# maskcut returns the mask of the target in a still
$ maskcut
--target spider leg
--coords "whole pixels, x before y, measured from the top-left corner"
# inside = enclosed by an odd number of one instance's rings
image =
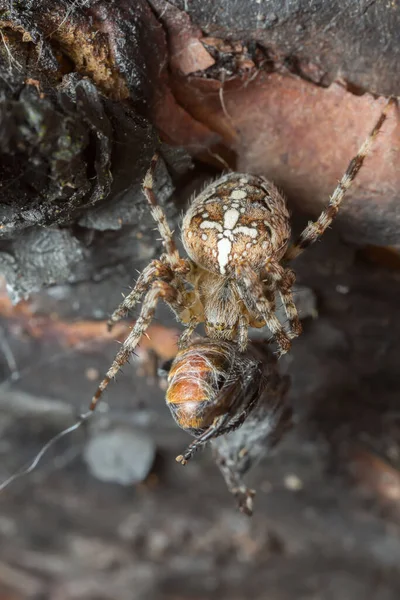
[[[178,342],[178,349],[182,349],[187,346],[189,340],[197,326],[201,321],[199,317],[195,315],[195,316],[190,317],[189,322],[186,324],[186,328],[180,336]]]
[[[310,222],[300,235],[296,242],[288,248],[284,257],[284,261],[292,260],[302,253],[305,249],[319,239],[328,227],[336,216],[346,193],[363,165],[365,158],[368,154],[378,133],[387,117],[388,110],[396,100],[392,97],[387,103],[373,129],[360,148],[356,156],[350,162],[345,173],[330,198],[327,208],[323,210],[319,218],[314,222]]]
[[[165,214],[162,208],[157,202],[156,196],[153,189],[154,175],[159,156],[157,152],[153,157],[149,168],[145,176],[143,183],[143,192],[150,206],[150,210],[160,232],[168,259],[177,271],[181,265],[185,272],[187,269],[187,262],[180,258],[178,250],[173,237],[173,233],[170,228]]]
[[[245,264],[237,267],[236,272],[236,283],[239,291],[246,306],[250,311],[255,312],[261,315],[272,334],[279,347],[279,351],[280,355],[284,354],[290,350],[291,342],[289,337],[274,312],[274,302],[267,298],[263,289],[262,283],[255,271],[248,265]]]
[[[102,381],[100,383],[92,399],[89,409],[93,413],[102,394],[110,382],[116,375],[121,368],[128,360],[131,355],[138,344],[142,336],[152,321],[158,301],[161,298],[171,306],[174,311],[178,312],[184,308],[179,297],[178,292],[174,286],[163,281],[154,281],[151,288],[147,293],[144,299],[140,315],[130,333],[127,337]]]
[[[180,258],[179,253],[173,238],[173,233],[170,228],[165,214],[162,208],[158,204],[153,188],[154,175],[158,159],[158,152],[153,157],[149,168],[145,176],[143,183],[143,192],[149,203],[151,213],[157,224],[158,229],[161,234],[166,253],[160,260],[153,260],[144,270],[141,274],[134,288],[126,297],[113,313],[108,322],[109,331],[115,323],[116,323],[127,314],[141,298],[144,293],[149,289],[153,281],[159,279],[163,279],[167,281],[172,281],[175,273],[183,275],[190,271],[190,262],[184,259]],[[181,292],[184,291],[182,283],[176,280],[176,286]]]
[[[289,331],[290,331],[289,335],[291,339],[299,336],[302,331],[302,326],[298,314],[296,306],[294,302],[292,288],[295,282],[295,273],[290,269],[286,269],[277,262],[269,260],[265,268],[268,274],[272,277],[275,282],[285,310],[286,315],[288,319]]]
[[[241,352],[245,351],[248,344],[248,334],[249,320],[247,316],[242,314],[239,318],[238,331],[238,345]]]
[[[153,260],[141,273],[132,291],[126,296],[122,302],[112,314],[107,323],[109,332],[116,323],[126,316],[127,313],[139,302],[143,295],[143,294],[147,292],[153,282],[157,279],[162,279],[170,282],[173,278],[173,273],[169,265],[159,260]]]

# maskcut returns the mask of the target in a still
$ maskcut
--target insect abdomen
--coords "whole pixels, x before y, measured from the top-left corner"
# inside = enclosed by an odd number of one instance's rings
[[[225,412],[226,407],[214,402],[219,388],[218,382],[222,380],[226,372],[225,365],[227,358],[221,350],[215,351],[208,345],[197,344],[178,353],[171,367],[168,378],[168,387],[166,395],[166,400],[173,416],[179,426],[193,434],[197,435],[208,428],[213,423],[214,419]]]

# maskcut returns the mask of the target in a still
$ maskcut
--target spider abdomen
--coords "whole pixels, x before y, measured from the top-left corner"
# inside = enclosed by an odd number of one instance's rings
[[[281,259],[287,247],[290,235],[289,215],[284,199],[273,184],[263,177],[237,173],[231,173],[222,177],[208,186],[192,203],[183,219],[182,236],[185,249],[192,260],[209,271],[223,275],[233,274],[236,266],[246,261],[257,271],[261,269],[268,258]]]

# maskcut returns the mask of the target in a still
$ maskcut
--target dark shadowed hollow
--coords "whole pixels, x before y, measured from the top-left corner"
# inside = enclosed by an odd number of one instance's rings
[[[130,321],[123,321],[109,334],[105,322],[141,269],[163,251],[140,186],[155,149],[162,153],[156,179],[156,195],[178,237],[181,216],[192,196],[227,168],[268,176],[286,195],[296,232],[318,215],[350,161],[381,112],[387,97],[399,95],[400,9],[396,2],[306,1],[146,0],[0,0],[0,483],[32,459],[42,446],[86,410],[97,384],[129,330]],[[191,439],[176,426],[165,403],[165,384],[156,378],[157,365],[174,357],[179,326],[166,307],[161,306],[134,359],[109,387],[96,416],[80,429],[52,446],[34,471],[0,492],[0,600],[397,600],[400,596],[400,331],[399,308],[400,286],[400,133],[398,107],[394,107],[330,231],[292,265],[297,275],[296,297],[304,330],[288,354],[278,361],[282,376],[291,378],[287,400],[293,411],[293,427],[245,478],[256,492],[253,517],[240,514],[208,447],[183,467],[174,461]]]

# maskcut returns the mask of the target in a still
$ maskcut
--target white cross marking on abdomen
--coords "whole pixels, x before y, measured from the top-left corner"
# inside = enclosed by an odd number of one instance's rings
[[[214,228],[218,230],[219,232],[223,232],[223,230],[222,226],[219,222],[213,221],[202,221],[200,225],[200,228],[203,229],[210,229]]]
[[[241,215],[239,211],[235,208],[229,208],[224,214],[224,223],[223,227],[219,222],[206,220],[201,222],[200,227],[202,229],[215,229],[219,232],[218,237],[220,238],[217,243],[217,258],[221,274],[226,274],[226,266],[229,262],[229,255],[232,249],[232,245],[233,235],[237,233],[241,233],[254,239],[257,237],[258,233],[257,229],[244,226],[235,227]]]
[[[240,216],[240,214],[238,210],[234,208],[231,208],[226,211],[224,215],[224,229],[232,230],[235,226]]]
[[[218,261],[220,269],[221,274],[225,274],[226,269],[225,268],[229,261],[229,255],[231,251],[232,247],[232,242],[227,238],[225,237],[218,241],[217,245],[218,251]]]

